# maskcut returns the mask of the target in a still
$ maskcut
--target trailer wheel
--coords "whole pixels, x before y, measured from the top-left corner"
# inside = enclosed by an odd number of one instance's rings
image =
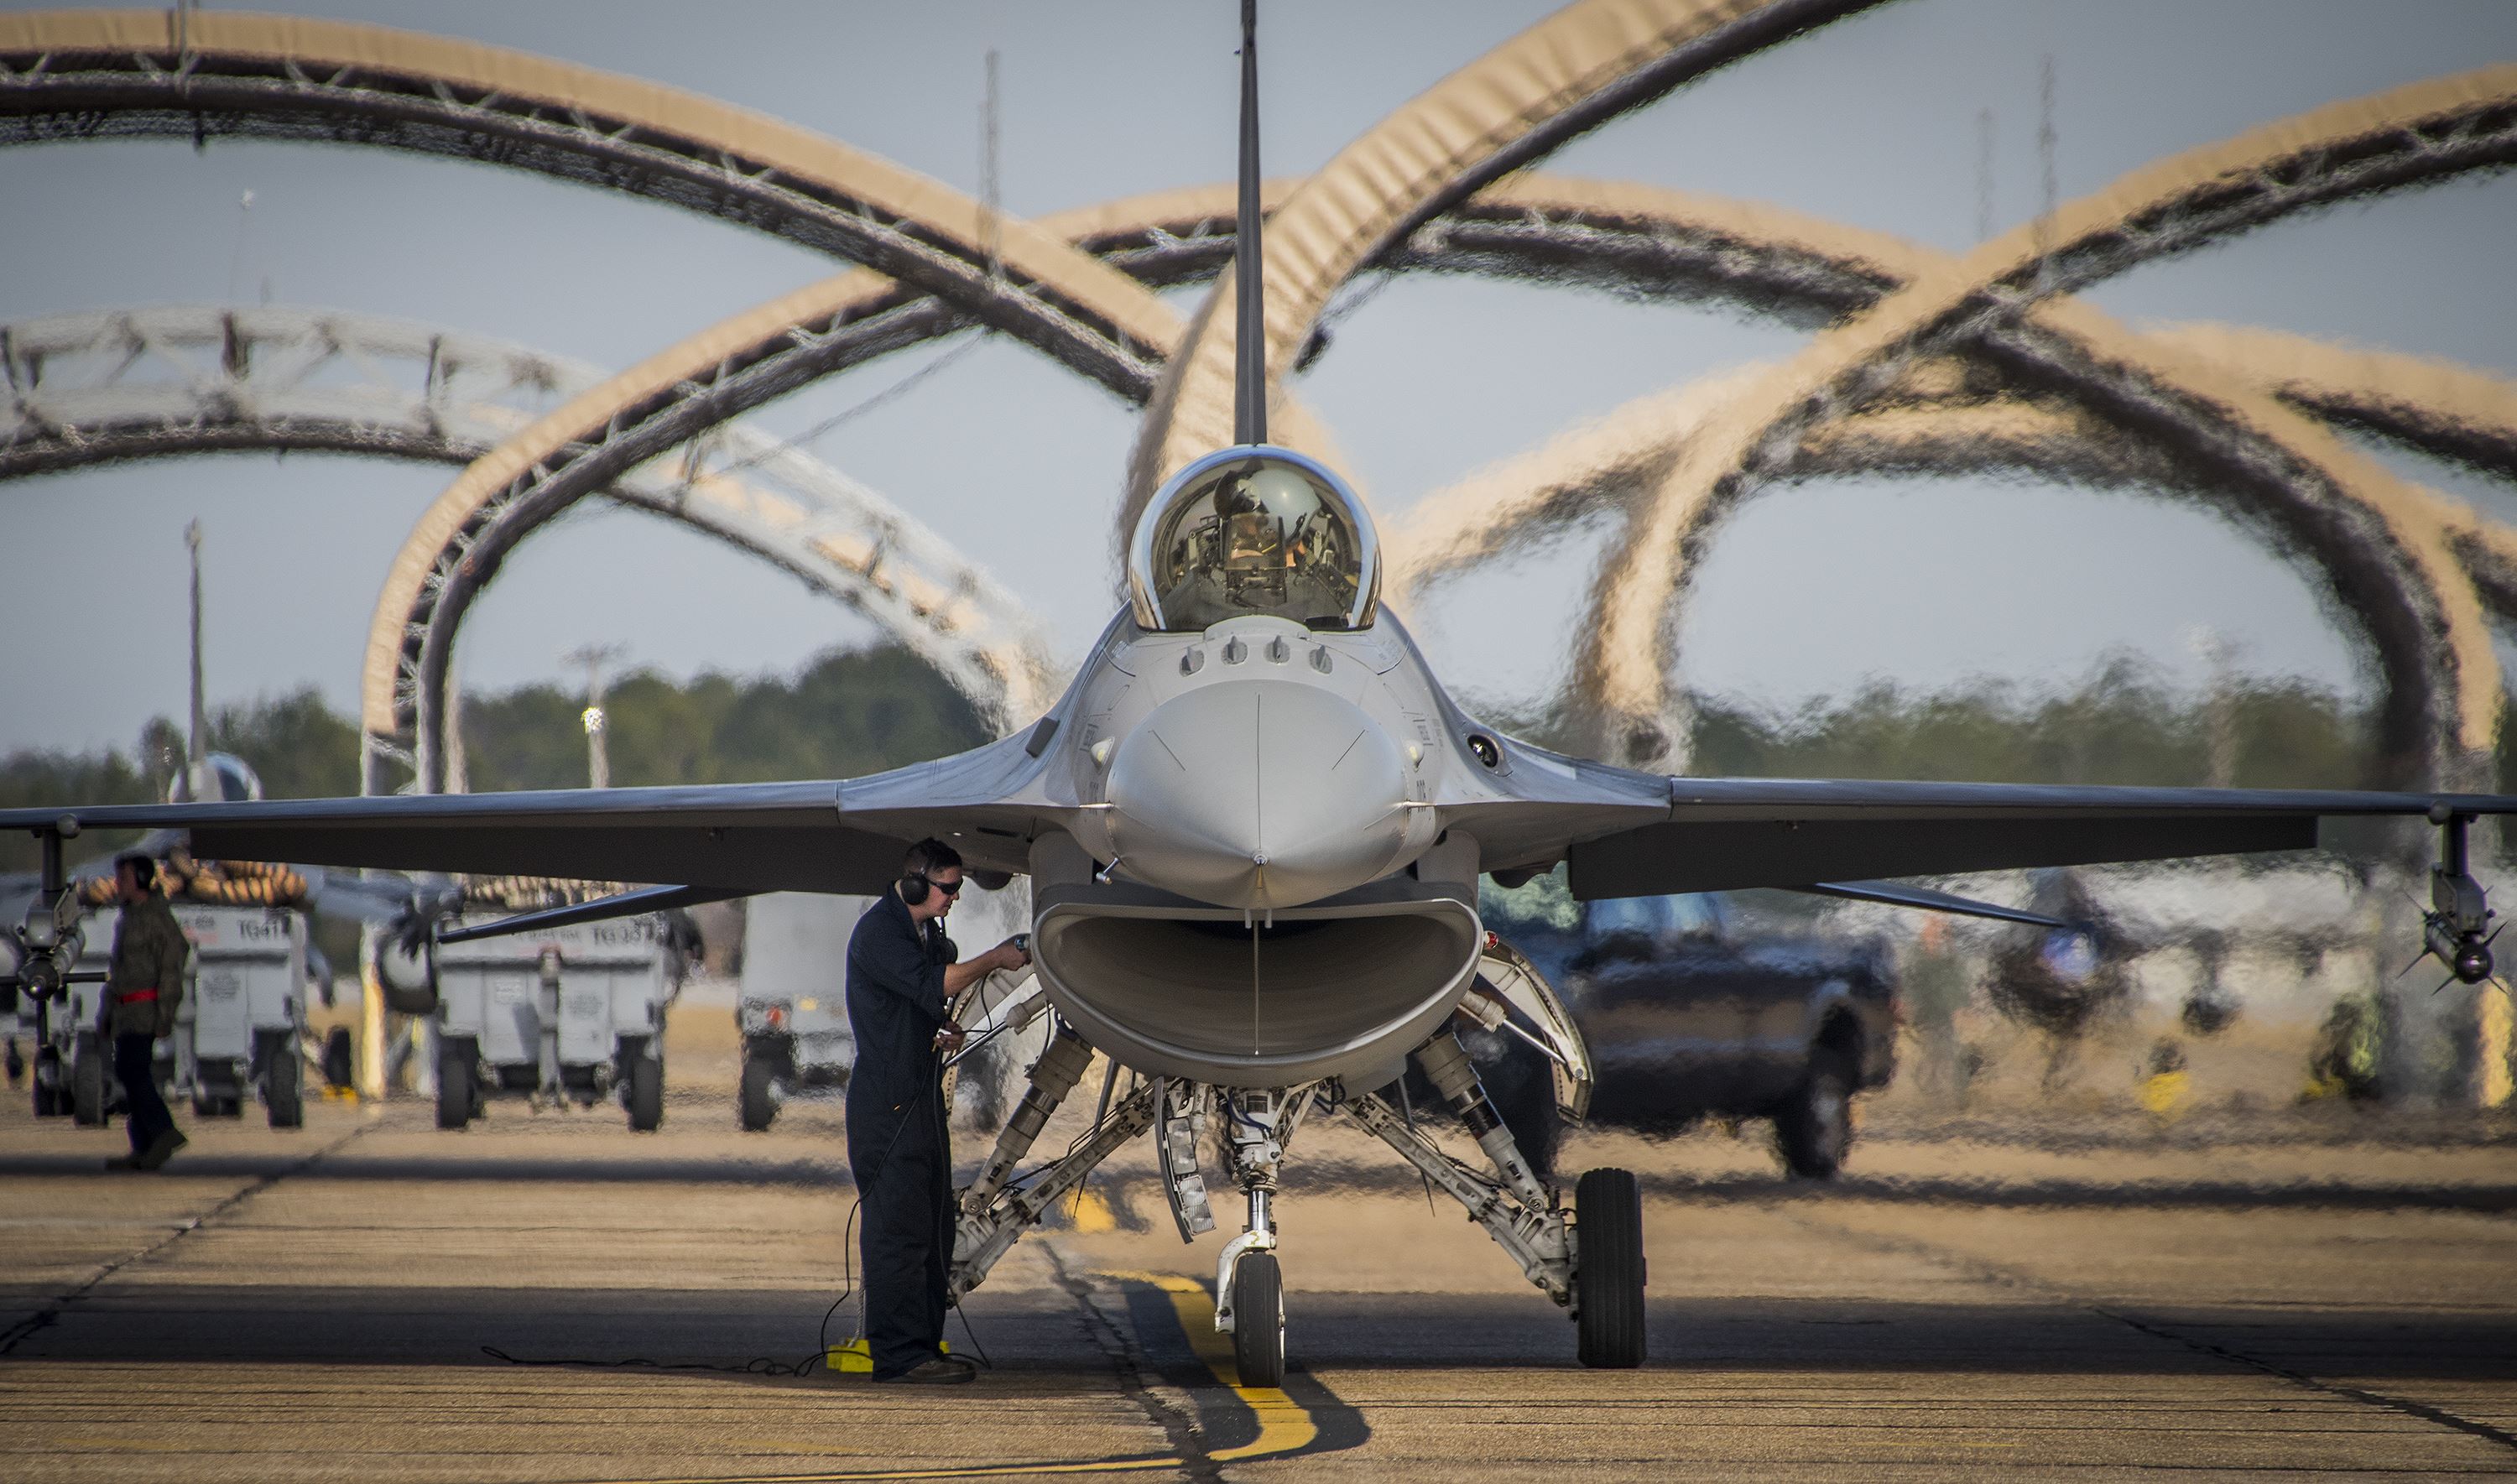
[[[768,1129],[777,1112],[774,1091],[775,1070],[768,1062],[755,1056],[747,1056],[743,1065],[738,1106],[740,1126],[746,1131],[764,1131]]]
[[[335,1089],[346,1090],[355,1084],[355,1047],[352,1034],[347,1026],[334,1026],[327,1035],[322,1055],[322,1070],[326,1084]]]
[[[1640,1189],[1635,1175],[1623,1169],[1605,1168],[1585,1171],[1576,1185],[1578,1353],[1584,1367],[1628,1370],[1642,1365],[1645,1355],[1644,1295],[1645,1277]]]
[[[74,1124],[80,1126],[101,1126],[107,1120],[107,1097],[103,1057],[92,1045],[83,1039],[73,1057],[70,1084],[69,1108]]]
[[[647,1054],[642,1050],[628,1059],[628,1075],[626,1081],[626,1102],[629,1127],[634,1131],[654,1131],[660,1126],[663,1116],[662,1091],[662,1071],[661,1058]]]
[[[1236,1265],[1233,1279],[1235,1327],[1233,1346],[1240,1384],[1246,1387],[1282,1387],[1286,1366],[1285,1328],[1280,1266],[1274,1252],[1255,1251],[1244,1254]]]
[[[303,1078],[303,1059],[293,1035],[284,1034],[267,1039],[264,1091],[269,1127],[277,1128],[299,1128],[304,1124]]]
[[[438,1070],[437,1126],[443,1129],[463,1129],[475,1115],[478,1097],[477,1079],[477,1058],[466,1041],[454,1041],[442,1053]]]

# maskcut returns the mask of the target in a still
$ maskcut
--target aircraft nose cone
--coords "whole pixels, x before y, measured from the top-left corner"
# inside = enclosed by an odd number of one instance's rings
[[[1404,832],[1404,769],[1396,746],[1373,718],[1343,698],[1301,683],[1253,680],[1212,685],[1174,698],[1155,709],[1122,741],[1112,759],[1106,789],[1117,816],[1111,832],[1130,875],[1219,906],[1287,908],[1330,896],[1374,878],[1389,868]]]

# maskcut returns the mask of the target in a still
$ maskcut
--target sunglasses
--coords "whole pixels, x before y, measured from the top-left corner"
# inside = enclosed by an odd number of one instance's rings
[[[934,879],[930,877],[927,882],[931,887],[947,896],[957,896],[964,884],[963,879],[958,878],[948,881]]]

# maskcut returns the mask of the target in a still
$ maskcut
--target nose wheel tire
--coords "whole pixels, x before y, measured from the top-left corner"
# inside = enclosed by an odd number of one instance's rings
[[[1578,1353],[1583,1366],[1603,1369],[1629,1369],[1641,1366],[1645,1358],[1644,1298],[1645,1273],[1640,1190],[1635,1175],[1623,1169],[1603,1168],[1584,1172],[1576,1186]]]
[[[1285,1374],[1285,1328],[1280,1267],[1273,1252],[1256,1251],[1242,1256],[1235,1268],[1233,1300],[1235,1360],[1241,1385],[1254,1387],[1281,1387]]]

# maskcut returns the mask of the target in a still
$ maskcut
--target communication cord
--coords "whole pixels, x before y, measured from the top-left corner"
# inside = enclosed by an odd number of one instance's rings
[[[843,1286],[821,1319],[815,1352],[795,1362],[760,1355],[741,1364],[659,1361],[649,1357],[602,1358],[573,1357],[522,1358],[486,1343],[479,1348],[488,1357],[512,1366],[619,1369],[636,1368],[680,1372],[709,1372],[783,1378],[807,1376],[817,1365],[827,1369],[829,1350],[828,1328],[832,1317],[852,1297],[862,1298],[853,1282],[853,1233],[866,1189],[877,1182],[911,1123],[906,1117],[886,1143],[864,1186],[853,1197],[843,1226]],[[933,1053],[933,1076],[925,1081],[931,1092],[920,1099],[922,1112],[931,1109],[940,1142],[949,1135],[942,1096],[942,1072],[947,1064],[940,1051]],[[962,1303],[957,1295],[947,1305],[959,1314],[978,1364],[985,1370],[995,1369]],[[938,1238],[943,1251],[950,1254],[954,1241],[953,1202],[946,1202],[940,1213]],[[859,1330],[866,1328],[861,1304]]]

